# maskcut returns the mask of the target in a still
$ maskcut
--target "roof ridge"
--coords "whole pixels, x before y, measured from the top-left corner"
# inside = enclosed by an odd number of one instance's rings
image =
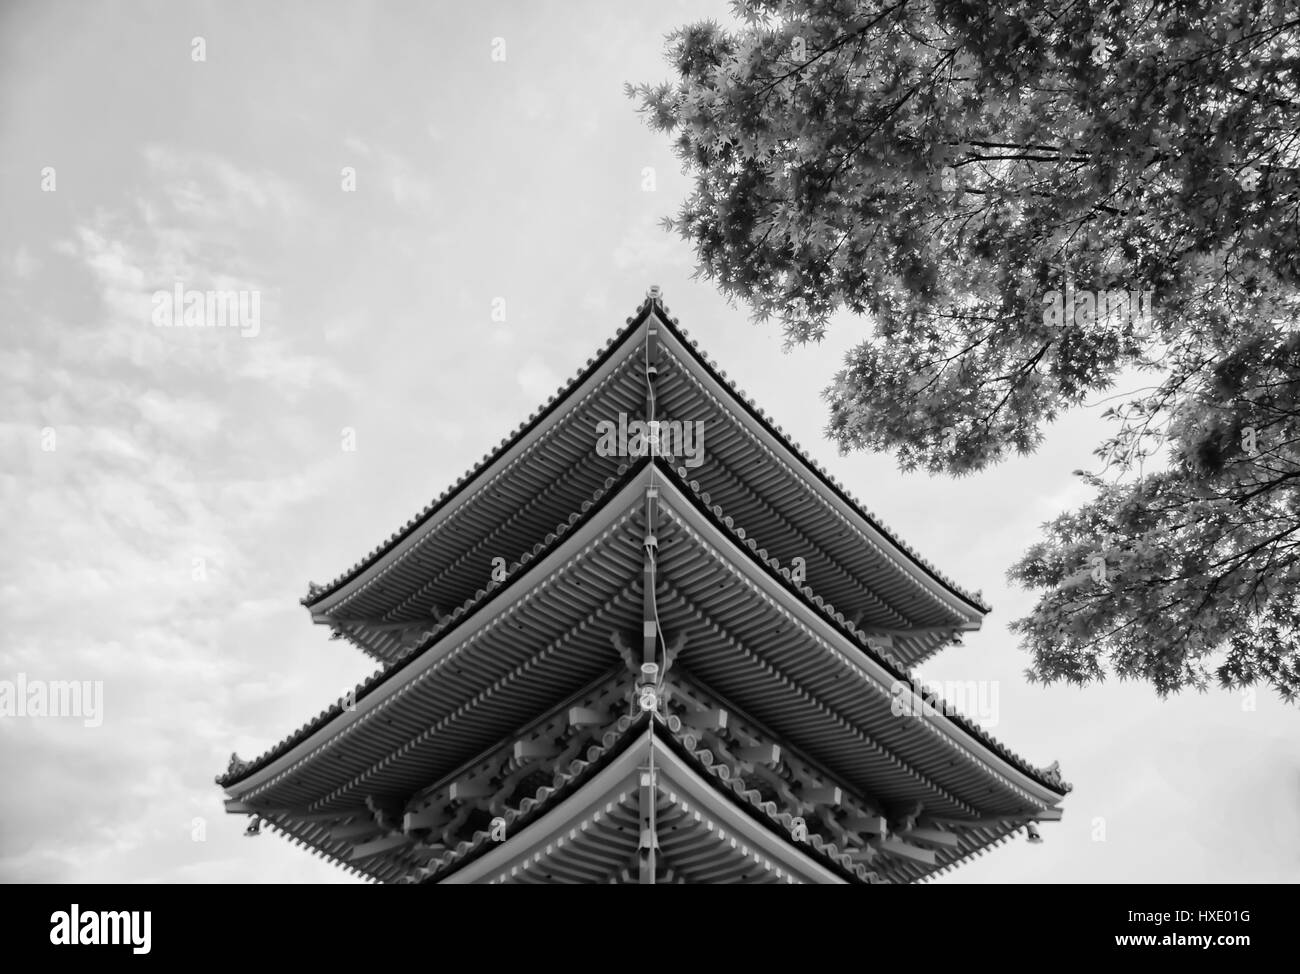
[[[356,578],[404,540],[475,480],[501,456],[516,444],[593,372],[611,356],[615,348],[652,313],[699,361],[710,375],[766,427],[785,448],[838,495],[859,516],[900,552],[955,595],[986,613],[992,610],[979,591],[971,592],[958,584],[899,536],[796,442],[787,437],[782,427],[741,389],[737,386],[670,312],[658,288],[652,286],[648,295],[624,324],[574,376],[492,450],[406,523],[349,568],[323,586],[310,581],[308,594],[300,599],[300,605],[309,606],[334,593]]]
[[[511,433],[502,439],[495,449],[483,455],[478,464],[468,470],[454,483],[443,491],[421,511],[351,567],[326,584],[308,583],[309,593],[298,601],[305,606],[312,605],[346,585],[411,534],[519,441],[609,357],[616,346],[644,320],[656,302],[648,297],[594,356],[588,358],[585,366],[579,368],[566,385],[562,386]]]
[[[707,370],[774,433],[779,442],[840,495],[850,507],[885,538],[950,590],[987,613],[993,609],[983,598],[981,590],[970,592],[958,584],[915,550],[863,504],[850,490],[824,468],[797,442],[787,437],[782,427],[727,376],[726,372],[718,365],[680,323],[678,319],[670,315],[666,306],[659,302],[664,322],[700,360]]]

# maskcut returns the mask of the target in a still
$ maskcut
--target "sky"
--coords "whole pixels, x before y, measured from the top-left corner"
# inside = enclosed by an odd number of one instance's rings
[[[0,882],[356,882],[271,833],[249,840],[213,782],[233,751],[254,758],[322,710],[375,668],[359,651],[311,623],[299,597],[357,562],[474,465],[586,363],[658,283],[670,310],[731,377],[883,522],[956,581],[994,605],[982,629],[920,669],[926,681],[983,681],[998,692],[988,730],[1035,765],[1057,761],[1074,789],[1037,846],[1018,837],[940,882],[1292,882],[1300,878],[1300,757],[1295,710],[1270,695],[1215,691],[1160,700],[1146,683],[1044,688],[1024,681],[1028,658],[1005,627],[1035,601],[1003,577],[1048,519],[1086,498],[1073,470],[1094,465],[1100,406],[1059,420],[1037,452],[961,480],[900,472],[889,455],[840,455],[823,434],[828,415],[820,393],[870,323],[839,318],[823,344],[785,351],[776,326],[758,326],[693,273],[691,247],[657,226],[690,191],[666,138],[644,126],[622,84],[667,79],[663,35],[684,22],[729,18],[724,0],[317,3],[7,1],[0,15],[0,681],[86,681],[103,686],[98,717],[0,716]],[[256,326],[193,329],[158,325],[159,301],[176,287],[257,294]]]

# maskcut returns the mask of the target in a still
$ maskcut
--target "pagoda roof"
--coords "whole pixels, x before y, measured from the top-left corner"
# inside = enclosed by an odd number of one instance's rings
[[[727,504],[735,521],[751,532],[763,533],[776,554],[805,556],[822,597],[837,599],[867,629],[894,643],[894,651],[909,665],[924,659],[962,630],[977,628],[989,606],[951,581],[895,536],[800,448],[697,347],[657,298],[648,299],[597,356],[479,464],[365,558],[325,586],[315,586],[303,600],[317,621],[328,623],[383,662],[395,661],[477,588],[472,579],[487,577],[488,553],[507,556],[532,548],[612,471],[617,460],[597,460],[591,417],[641,413],[634,389],[644,383],[639,356],[653,343],[673,366],[659,392],[665,415],[681,420],[706,409],[711,420],[739,424],[724,435],[716,433],[709,463],[690,472],[704,491]]]
[[[643,714],[623,718],[584,759],[557,773],[552,783],[502,814],[510,845],[498,843],[490,829],[479,830],[455,848],[412,871],[407,882],[463,883],[636,882],[624,867],[637,849],[636,779],[652,749],[658,774],[660,847],[677,882],[818,883],[911,882],[940,875],[1012,837],[1033,815],[948,824],[942,831],[943,843],[921,849],[913,845],[906,857],[891,853],[891,846],[860,837],[838,844],[814,832],[802,838],[796,830],[797,819],[747,784],[724,759],[694,738],[678,719]],[[698,863],[712,853],[708,876],[671,866],[679,850]]]
[[[923,691],[902,664],[768,555],[670,465],[658,458],[631,464],[507,571],[506,580],[481,591],[445,619],[410,652],[357,687],[349,706],[339,702],[253,762],[235,764],[217,781],[240,800],[320,812],[355,806],[366,796],[403,797],[448,774],[581,686],[623,668],[609,633],[640,631],[640,541],[646,486],[657,484],[661,570],[663,629],[691,634],[676,664],[772,727],[774,735],[823,758],[851,786],[890,802],[919,801],[953,818],[1013,817],[1051,806],[1068,790],[1056,772],[1037,769]],[[933,711],[903,720],[891,714],[892,692],[901,687],[934,705]],[[723,585],[726,597],[711,596]]]
[[[657,833],[662,868],[670,882],[715,883],[834,883],[878,881],[874,872],[816,834],[803,848],[791,841],[791,819],[737,779],[731,779],[706,749],[690,750],[683,742],[684,734],[656,716],[622,717],[597,749],[557,775],[554,782],[503,815],[511,842],[497,844],[489,830],[479,830],[468,842],[415,872],[415,881],[448,883],[635,882],[627,868],[635,860],[640,836],[638,793],[641,775],[651,759],[655,769]]]
[[[639,830],[636,785],[654,751],[660,882],[833,883],[912,882],[940,874],[1006,840],[1036,816],[1025,813],[981,821],[947,823],[936,829],[924,818],[916,829],[882,840],[869,835],[847,833],[837,842],[799,828],[802,821],[759,792],[723,753],[715,752],[678,718],[642,713],[621,716],[582,757],[558,767],[521,799],[497,809],[504,844],[490,822],[447,849],[413,840],[374,838],[382,830],[337,823],[354,821],[350,815],[292,817],[273,813],[265,819],[272,829],[364,878],[411,883],[635,882]]]

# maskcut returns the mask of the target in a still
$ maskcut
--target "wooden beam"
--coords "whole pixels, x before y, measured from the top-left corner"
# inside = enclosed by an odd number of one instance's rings
[[[694,711],[683,714],[680,718],[684,724],[699,731],[723,730],[727,727],[728,713],[724,708],[710,708],[705,710]]]
[[[671,644],[666,649],[660,672],[661,677],[665,676],[671,668],[675,660],[687,643],[687,635],[683,632],[679,632],[674,638]]]
[[[954,624],[956,625],[920,627],[905,629],[892,629],[873,627],[865,630],[865,634],[869,637],[888,639],[892,637],[907,637],[931,635],[947,635],[964,630],[967,624]]]
[[[895,838],[880,838],[869,841],[871,846],[881,852],[897,857],[932,866],[936,864],[936,855],[934,851],[914,846]]]
[[[438,615],[400,622],[384,623],[373,623],[362,620],[347,620],[339,622],[339,625],[358,625],[377,632],[397,631],[417,627],[421,627],[426,630],[436,627],[445,617]]]
[[[359,844],[354,846],[349,856],[349,860],[356,860],[396,849],[407,844],[412,840],[408,837],[399,833],[395,833],[369,842]]]
[[[448,847],[440,843],[434,843],[429,845],[417,844],[413,846],[410,852],[416,858],[422,860],[428,860],[443,855],[448,851]]]
[[[1037,812],[1032,816],[1033,820],[1041,822],[1056,821],[1062,821],[1064,809],[1060,808],[1048,808]]]
[[[473,799],[489,797],[494,793],[494,789],[484,780],[472,781],[463,780],[452,783],[449,789],[448,795],[451,800],[465,801]]]
[[[886,819],[882,816],[874,816],[851,814],[842,821],[842,827],[850,832],[867,833],[878,835],[884,835],[888,832]]]
[[[226,803],[226,811],[235,814],[256,814],[264,818],[286,817],[298,822],[334,822],[354,816],[370,816],[370,811],[364,807],[355,807],[323,812],[308,812],[303,809],[290,807],[262,808],[251,806],[229,799]]]
[[[610,631],[610,639],[611,643],[629,671],[635,674],[640,672],[639,664],[631,648],[626,642],[618,631]]]
[[[653,521],[654,505],[658,492],[656,486],[650,485],[646,487],[646,543],[643,548],[643,606],[641,665],[656,663],[659,636],[657,623],[656,600],[655,558],[657,554],[657,544],[654,540],[654,525]],[[651,394],[647,388],[647,396]]]
[[[658,845],[654,818],[655,804],[657,800],[657,789],[654,781],[655,773],[652,767],[648,766],[640,770],[640,785],[638,797],[640,828],[640,838],[638,846],[638,884],[654,885],[656,881],[656,853]]]
[[[300,813],[290,810],[284,810],[283,814],[300,821],[323,822],[334,822],[347,818],[357,816],[371,816],[370,810],[364,807],[353,807],[330,812]]]
[[[927,816],[922,819],[927,825],[937,824],[955,828],[995,828],[1007,825],[1015,825],[1028,816],[1022,815],[1011,815],[998,818],[964,819],[952,818],[932,818]]]
[[[521,761],[533,759],[552,757],[559,753],[560,748],[553,739],[540,738],[540,739],[516,741],[513,752],[515,759]]]
[[[757,764],[776,764],[780,759],[780,747],[776,744],[761,744],[737,748],[734,753],[742,760]]]
[[[572,727],[599,726],[608,722],[607,717],[593,709],[578,707],[572,707],[568,712],[568,724]]]
[[[373,835],[382,831],[378,825],[372,820],[354,822],[330,829],[330,839],[349,840]]]
[[[439,803],[429,807],[413,811],[406,811],[403,817],[403,830],[408,833],[414,830],[426,828],[439,828],[447,818],[447,809]]]
[[[396,803],[390,799],[378,799],[373,796],[366,796],[365,803],[373,821],[384,831],[395,831],[399,829],[403,816],[403,809],[400,804]]]
[[[842,793],[840,788],[836,786],[815,786],[801,789],[798,793],[798,797],[803,801],[816,804],[830,804],[839,805],[842,799]]]
[[[954,851],[958,850],[960,846],[960,837],[952,832],[946,832],[935,829],[916,827],[903,834],[904,838],[914,841],[920,841]]]

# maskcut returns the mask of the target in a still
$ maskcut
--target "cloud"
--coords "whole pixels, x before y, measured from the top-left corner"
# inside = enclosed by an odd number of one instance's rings
[[[688,244],[680,238],[663,229],[658,223],[659,216],[647,216],[630,225],[614,248],[611,257],[614,268],[621,272],[638,271],[651,276],[673,270],[689,270],[692,265],[692,253]]]
[[[140,152],[154,180],[161,184],[163,196],[176,214],[189,218],[199,218],[207,222],[209,232],[219,225],[257,225],[267,217],[289,219],[301,218],[307,214],[308,205],[303,194],[293,183],[270,171],[240,168],[225,158],[211,153],[183,150],[165,144],[148,144]]]
[[[276,713],[298,704],[294,679],[282,678],[257,691],[259,641],[300,621],[287,598],[271,616],[260,595],[275,584],[268,573],[265,531],[331,485],[333,456],[304,451],[299,405],[310,396],[332,395],[346,404],[357,390],[352,378],[318,353],[319,332],[291,319],[274,285],[282,270],[274,255],[313,222],[303,197],[284,181],[213,156],[154,146],[144,150],[151,185],[119,207],[87,213],[54,248],[65,283],[38,326],[18,331],[0,355],[0,429],[5,459],[0,471],[0,500],[10,520],[0,572],[0,609],[8,629],[0,653],[0,676],[103,681],[104,723],[95,729],[74,720],[29,718],[0,720],[0,777],[24,785],[0,793],[0,879],[31,881],[130,879],[138,850],[171,842],[190,856],[212,850],[188,837],[194,807],[216,805],[211,779],[229,742],[247,738],[248,717],[269,700]],[[242,339],[236,330],[156,328],[150,321],[151,293],[174,283],[220,289],[261,288],[271,322],[256,339]],[[247,248],[240,226],[259,226],[264,249]],[[57,837],[48,829],[49,802],[64,810]],[[93,314],[75,313],[89,296]]]
[[[537,357],[528,360],[516,373],[516,380],[520,388],[529,399],[541,403],[555,394],[561,383],[553,370]]]
[[[432,208],[436,198],[436,191],[432,183],[418,172],[415,166],[397,152],[378,146],[374,146],[355,136],[350,136],[343,141],[346,148],[366,161],[366,165],[356,165],[358,178],[358,193],[362,190],[364,181],[370,180],[391,195],[395,203],[400,206],[414,206],[424,209]]]
[[[23,280],[31,278],[42,266],[42,262],[33,256],[25,244],[20,244],[9,261],[8,270],[16,279]]]

